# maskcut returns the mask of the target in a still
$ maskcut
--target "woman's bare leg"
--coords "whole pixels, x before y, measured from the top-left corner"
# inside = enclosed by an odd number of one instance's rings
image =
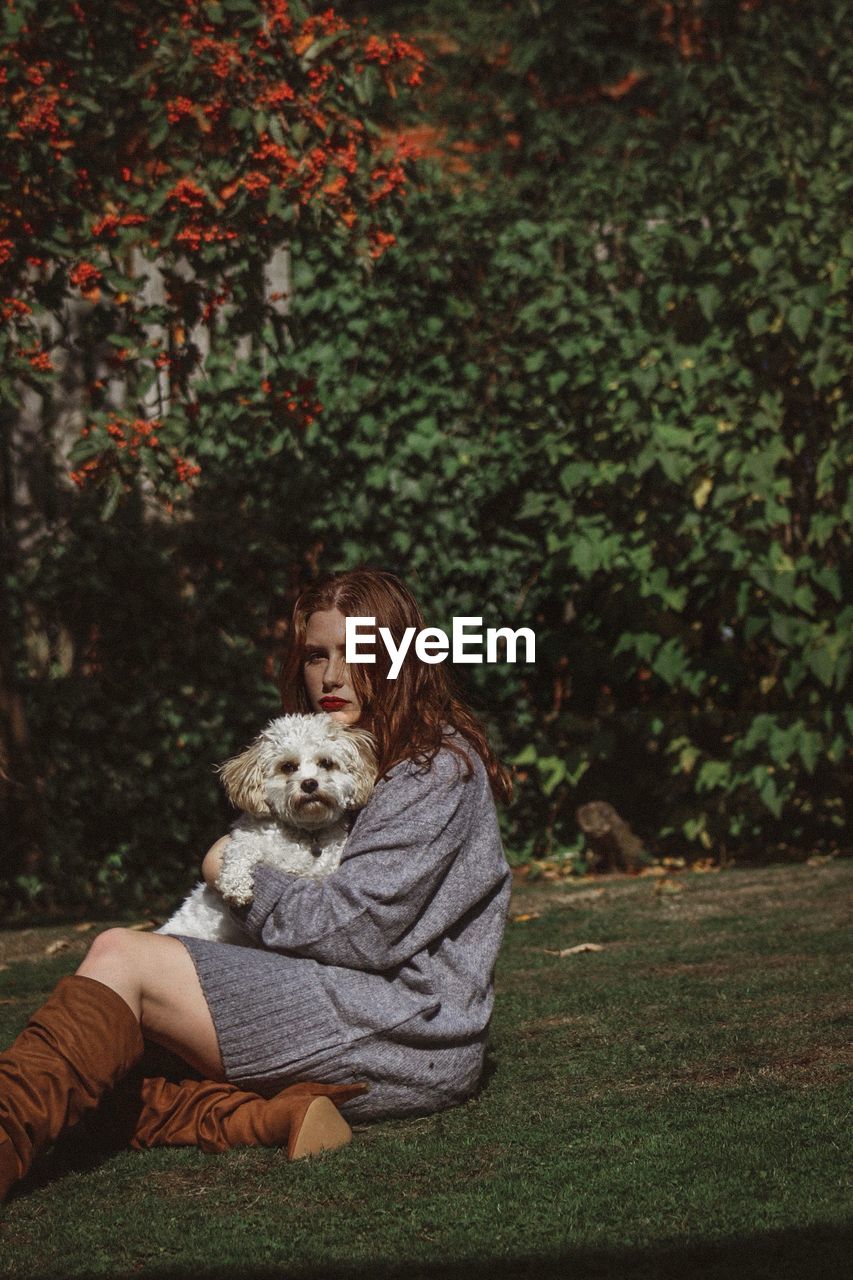
[[[139,1019],[145,1036],[178,1055],[209,1079],[223,1080],[224,1072],[214,1026],[193,962],[186,948],[176,938],[115,928],[98,935],[77,973],[107,985],[122,997]]]

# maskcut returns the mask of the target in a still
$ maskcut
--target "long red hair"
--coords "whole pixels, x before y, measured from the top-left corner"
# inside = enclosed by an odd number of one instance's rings
[[[512,776],[491,750],[484,729],[472,712],[452,691],[445,663],[428,664],[418,660],[411,645],[395,681],[387,678],[391,662],[384,644],[376,644],[376,664],[352,664],[349,679],[361,705],[360,725],[370,730],[376,739],[380,778],[396,763],[407,758],[428,766],[443,745],[460,756],[470,765],[466,752],[458,740],[445,737],[444,726],[452,726],[483,760],[496,801],[506,804],[512,799]],[[369,568],[360,568],[324,577],[303,590],[295,604],[286,653],[280,672],[281,699],[285,712],[310,712],[303,676],[306,632],[310,616],[315,612],[335,609],[345,616],[375,617],[377,627],[387,627],[398,646],[407,626],[422,630],[426,625],[416,601],[401,579],[387,571]]]

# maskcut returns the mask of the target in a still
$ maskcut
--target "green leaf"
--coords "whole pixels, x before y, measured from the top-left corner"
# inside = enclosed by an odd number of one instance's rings
[[[317,39],[309,46],[301,60],[303,67],[308,67],[324,52],[342,39],[345,32],[341,31],[324,36]]]
[[[843,598],[840,572],[837,568],[823,565],[812,565],[809,571],[811,579],[818,587],[829,594],[839,605]]]
[[[111,473],[106,484],[106,499],[100,513],[100,518],[102,522],[108,521],[115,511],[124,491],[124,486],[117,475]]]
[[[353,86],[357,100],[363,106],[371,106],[380,84],[379,75],[373,66],[366,66],[364,71],[356,75],[353,80]]]
[[[696,295],[702,313],[707,321],[712,322],[719,308],[722,297],[718,288],[714,285],[706,285],[699,288]]]
[[[759,791],[760,797],[764,804],[776,818],[780,818],[784,805],[783,797],[779,795],[774,777],[768,776]]]
[[[672,686],[679,683],[687,668],[687,659],[682,641],[676,636],[666,641],[660,648],[654,656],[651,663],[653,671]]]
[[[803,726],[801,722],[798,726],[797,745],[800,756],[808,773],[813,774],[822,749],[822,738],[820,734]]]
[[[768,308],[762,307],[750,313],[747,318],[747,323],[750,333],[754,336],[767,332],[770,326],[771,320],[771,313]]]
[[[756,246],[750,252],[748,256],[750,262],[761,276],[765,276],[773,264],[775,255],[772,249],[765,247]]]
[[[164,112],[153,126],[148,134],[148,145],[153,149],[157,149],[166,138],[169,133],[170,125],[167,115]]]
[[[825,686],[830,687],[834,684],[841,688],[851,667],[851,645],[849,637],[840,631],[815,637],[805,649],[805,660],[811,670]]]
[[[569,555],[570,562],[578,571],[582,577],[589,577],[601,567],[601,546],[599,542],[595,542],[588,538],[579,535],[571,544]]]
[[[541,757],[538,761],[538,765],[542,779],[541,788],[544,795],[550,796],[559,784],[565,780],[567,773],[567,767],[565,761],[558,757]]]
[[[800,342],[803,342],[811,326],[813,314],[810,308],[800,303],[791,307],[786,318],[788,324]]]
[[[572,756],[575,760],[574,764],[571,763],[571,758],[566,764],[566,779],[572,786],[576,786],[583,775],[587,772],[590,767],[591,761],[581,755],[579,751],[573,751]]]
[[[710,791],[726,787],[731,775],[731,766],[727,761],[707,760],[700,767],[696,780],[696,792]]]

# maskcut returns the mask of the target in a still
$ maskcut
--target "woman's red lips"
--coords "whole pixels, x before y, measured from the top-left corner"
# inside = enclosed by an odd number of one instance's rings
[[[325,697],[320,699],[320,706],[326,710],[335,710],[347,705],[347,700],[335,697]]]

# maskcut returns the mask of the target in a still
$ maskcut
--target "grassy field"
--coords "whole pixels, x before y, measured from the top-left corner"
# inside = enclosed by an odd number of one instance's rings
[[[190,1149],[120,1153],[102,1161],[47,1162],[0,1214],[0,1273],[6,1277],[135,1276],[457,1278],[525,1276],[667,1280],[671,1277],[823,1280],[845,1273],[850,1247],[845,1121],[849,1098],[850,969],[846,944],[853,865],[837,862],[577,884],[543,883],[518,890],[501,960],[488,1083],[479,1098],[447,1114],[363,1128],[349,1149],[291,1166],[276,1151],[238,1150],[216,1158]],[[0,1040],[6,1044],[59,976],[74,969],[88,937],[70,928],[0,934]],[[579,943],[599,943],[599,950],[559,955]],[[42,954],[55,941],[71,944],[49,958]]]

